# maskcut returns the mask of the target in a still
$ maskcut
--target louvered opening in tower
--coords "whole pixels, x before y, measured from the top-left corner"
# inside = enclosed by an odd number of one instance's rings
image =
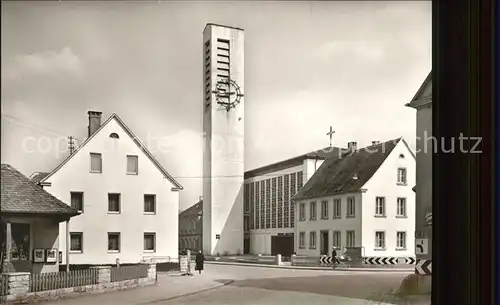
[[[217,47],[216,51],[217,53],[216,63],[217,73],[217,81],[219,84],[219,89],[229,91],[229,86],[228,81],[230,78],[230,44],[229,40],[217,38]]]
[[[210,67],[211,59],[211,55],[210,40],[206,42],[205,43],[204,47],[205,52],[204,52],[205,80],[205,96],[207,106],[210,102],[211,92],[211,72]]]

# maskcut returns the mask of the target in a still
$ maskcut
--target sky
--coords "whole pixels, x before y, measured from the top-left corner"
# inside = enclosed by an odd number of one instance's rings
[[[87,137],[88,110],[103,111],[103,120],[116,112],[146,145],[155,137],[165,138],[170,144],[167,152],[153,145],[149,148],[162,165],[184,186],[179,207],[184,209],[194,204],[202,193],[202,117],[203,105],[202,34],[206,23],[215,23],[244,28],[245,35],[245,171],[329,146],[329,126],[335,130],[333,145],[343,147],[353,140],[362,148],[374,141],[384,141],[402,137],[415,149],[416,111],[403,105],[410,101],[431,69],[431,1],[317,2],[213,1],[89,2],[17,2],[2,2],[1,39],[1,162],[10,164],[26,175],[36,171],[52,171],[67,155],[67,136],[73,136],[77,144]],[[38,149],[27,149],[26,139],[34,139]]]

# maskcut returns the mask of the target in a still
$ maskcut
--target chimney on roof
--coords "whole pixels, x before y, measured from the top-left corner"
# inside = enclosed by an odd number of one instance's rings
[[[202,201],[203,200],[203,196],[199,196],[199,201]]]
[[[88,137],[92,136],[100,127],[101,125],[101,118],[102,112],[94,111],[90,111],[92,110],[88,111],[89,122],[88,129]]]
[[[372,141],[372,145],[376,145],[380,144],[380,141]]]
[[[348,145],[348,150],[351,151],[356,151],[357,149],[357,142],[349,142]]]

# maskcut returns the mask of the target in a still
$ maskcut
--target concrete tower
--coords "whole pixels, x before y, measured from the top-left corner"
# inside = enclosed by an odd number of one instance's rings
[[[203,154],[203,252],[207,255],[243,252],[243,204],[244,144],[244,30],[236,28],[213,24],[207,24],[204,30],[203,41],[203,73],[204,91],[203,102],[204,124],[203,122],[205,145]]]

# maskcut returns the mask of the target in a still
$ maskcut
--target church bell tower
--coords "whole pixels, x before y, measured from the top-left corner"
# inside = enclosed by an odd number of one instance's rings
[[[244,30],[237,28],[213,24],[206,24],[203,35],[203,81],[204,85],[203,102],[203,127],[205,144],[203,154],[203,252],[207,255],[212,255],[228,253],[232,254],[243,253],[243,192],[244,170]]]

